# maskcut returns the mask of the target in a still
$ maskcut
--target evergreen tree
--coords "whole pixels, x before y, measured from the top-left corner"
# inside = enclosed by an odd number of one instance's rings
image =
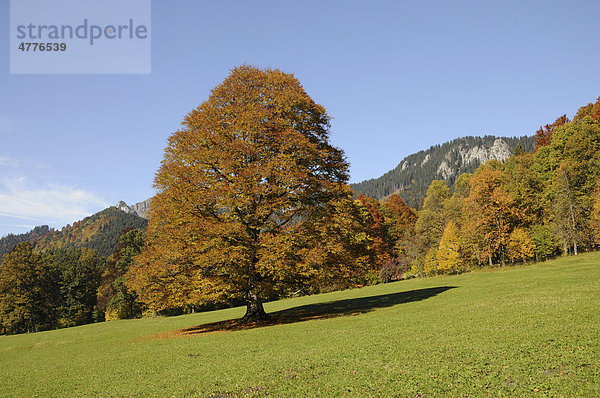
[[[53,266],[57,272],[61,301],[58,309],[59,315],[59,326],[66,327],[80,325],[94,322],[95,316],[96,297],[101,275],[105,266],[105,260],[94,251],[86,248],[69,248],[59,250],[52,255]]]
[[[139,229],[128,229],[121,235],[118,246],[114,253],[107,260],[107,264],[101,279],[97,294],[98,310],[105,313],[106,320],[131,318],[141,315],[141,309],[137,299],[137,295],[126,287],[125,282],[125,275],[129,270],[135,256],[140,254],[144,246],[144,232]]]

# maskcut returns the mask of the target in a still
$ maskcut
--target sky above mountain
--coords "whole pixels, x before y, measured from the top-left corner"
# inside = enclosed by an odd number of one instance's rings
[[[505,136],[533,134],[538,127],[567,112],[571,117],[578,107],[596,99],[600,94],[596,77],[600,54],[596,43],[599,1],[467,1],[453,2],[431,1],[256,1],[252,2],[154,1],[152,5],[151,48],[152,54],[151,75],[10,75],[8,30],[1,30],[0,57],[0,235],[24,232],[39,224],[61,227],[124,199],[129,205],[153,196],[152,182],[169,135],[178,128],[185,115],[204,101],[232,68],[243,63],[293,72],[313,99],[324,106],[333,118],[330,139],[345,152],[351,167],[351,182],[377,177],[396,166],[407,155],[457,137],[490,134]],[[9,21],[9,0],[0,0],[0,14],[6,26]]]

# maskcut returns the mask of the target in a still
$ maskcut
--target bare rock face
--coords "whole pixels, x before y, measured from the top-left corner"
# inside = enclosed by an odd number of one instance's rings
[[[141,218],[148,219],[148,213],[150,201],[152,199],[147,199],[147,200],[137,203],[133,205],[129,206],[123,201],[120,201],[114,206],[118,209],[126,213],[131,214],[135,214]]]
[[[135,213],[124,201],[120,201],[114,206],[118,209],[126,213],[131,214]]]
[[[473,163],[473,162],[477,161],[481,164],[483,164],[490,160],[494,159],[503,162],[512,154],[507,143],[499,138],[494,141],[492,146],[488,148],[484,146],[476,146],[468,149],[460,148],[458,151],[462,158],[463,164]]]
[[[495,159],[503,162],[511,156],[511,151],[508,145],[504,140],[500,139],[496,139],[493,145],[490,149],[489,154],[490,152],[490,159]],[[481,162],[484,163],[486,162]]]
[[[131,208],[138,216],[142,218],[147,219],[149,218],[148,214],[149,210],[149,207],[151,199],[147,199],[147,200],[140,202],[137,203],[131,206]]]
[[[443,160],[440,164],[437,170],[437,174],[442,176],[445,180],[447,179],[455,174],[455,170],[451,168],[446,160]]]

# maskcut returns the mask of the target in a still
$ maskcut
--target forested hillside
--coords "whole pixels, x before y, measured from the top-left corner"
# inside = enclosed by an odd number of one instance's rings
[[[0,238],[0,260],[4,254],[8,253],[18,244],[25,241],[32,242],[37,242],[43,239],[46,235],[50,234],[55,231],[51,229],[46,225],[37,226],[29,232],[21,234],[8,234],[7,236]]]
[[[408,156],[401,161],[396,168],[379,177],[350,185],[355,192],[378,199],[386,197],[394,193],[398,194],[409,206],[418,207],[425,196],[428,187],[434,179],[443,179],[451,186],[460,174],[473,171],[480,165],[492,159],[504,161],[519,147],[518,151],[531,152],[535,146],[535,141],[533,137],[498,137],[487,135],[483,137],[470,137],[459,138],[439,145],[435,145],[427,149]]]
[[[69,247],[84,248],[92,249],[100,255],[105,257],[113,253],[117,246],[120,236],[124,230],[129,228],[140,229],[145,229],[148,221],[134,214],[124,212],[114,207],[110,207],[106,209],[58,230],[51,229],[47,226],[40,226],[27,233],[16,235],[11,234],[0,239],[0,258],[5,254],[11,251],[18,243],[26,241],[30,242],[36,252],[47,252]]]
[[[217,266],[246,271],[245,260],[257,269],[258,254],[265,256],[264,270],[280,279],[271,280],[259,275],[266,301],[297,295],[433,275],[462,273],[485,266],[501,266],[596,250],[600,241],[600,98],[580,108],[571,120],[565,114],[537,131],[533,138],[510,139],[491,137],[459,139],[407,157],[399,166],[401,172],[411,170],[427,192],[419,211],[409,206],[396,193],[379,200],[358,193],[355,200],[347,186],[325,204],[310,208],[317,216],[297,230],[270,207],[261,210],[255,224],[237,226],[231,232],[232,219],[242,213],[244,201],[264,196],[243,194],[249,183],[266,182],[262,177],[245,180],[228,196],[224,196],[234,183],[229,178],[232,172],[212,174],[212,166],[205,176],[226,179],[227,183],[206,181],[203,191],[188,189],[193,193],[186,212],[178,199],[184,192],[178,184],[174,193],[153,198],[153,211],[150,225],[144,234],[147,220],[112,207],[57,231],[41,226],[22,236],[9,236],[0,241],[0,247],[13,250],[3,257],[0,267],[0,333],[16,333],[75,325],[106,319],[136,317],[145,311],[170,315],[208,306],[224,306],[239,303],[238,288],[224,279],[225,272],[213,273]],[[239,246],[246,239],[255,245],[261,220],[284,234],[276,239],[269,234],[269,252],[261,246],[251,247],[249,258]],[[278,205],[298,193],[259,186]],[[281,163],[252,169],[260,177],[265,169],[281,171],[280,181],[289,176]],[[291,277],[301,263],[297,253],[306,254],[307,273]],[[258,204],[250,204],[241,222],[256,216]],[[296,219],[298,207],[288,203],[284,210],[292,210],[287,221]],[[228,198],[226,204],[210,202],[213,197]],[[460,170],[482,162],[471,174]],[[346,165],[340,164],[339,177],[345,178]],[[229,153],[214,158],[238,159]],[[198,218],[201,200],[208,200]],[[261,76],[258,70],[240,71]],[[13,249],[9,246],[20,240],[25,241]],[[230,297],[222,293],[233,286]],[[429,184],[425,183],[432,175],[438,177]],[[207,197],[209,188],[219,192]],[[262,309],[262,320],[270,318]],[[242,286],[247,278],[235,280]],[[231,245],[228,251],[218,252],[227,245]],[[224,152],[223,146],[210,146]],[[215,228],[208,239],[209,227]],[[181,244],[191,238],[188,247]]]

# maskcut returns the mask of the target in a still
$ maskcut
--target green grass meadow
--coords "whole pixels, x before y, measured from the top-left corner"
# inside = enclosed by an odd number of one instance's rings
[[[238,308],[176,317],[117,321],[25,335],[0,336],[0,397],[78,397],[242,397],[246,396],[337,397],[487,397],[600,397],[600,253],[590,253],[527,266],[493,270],[483,270],[461,275],[417,279],[365,288],[283,300],[266,304],[267,312],[281,311],[288,323],[241,330],[177,335],[164,332],[243,316],[244,308]]]

